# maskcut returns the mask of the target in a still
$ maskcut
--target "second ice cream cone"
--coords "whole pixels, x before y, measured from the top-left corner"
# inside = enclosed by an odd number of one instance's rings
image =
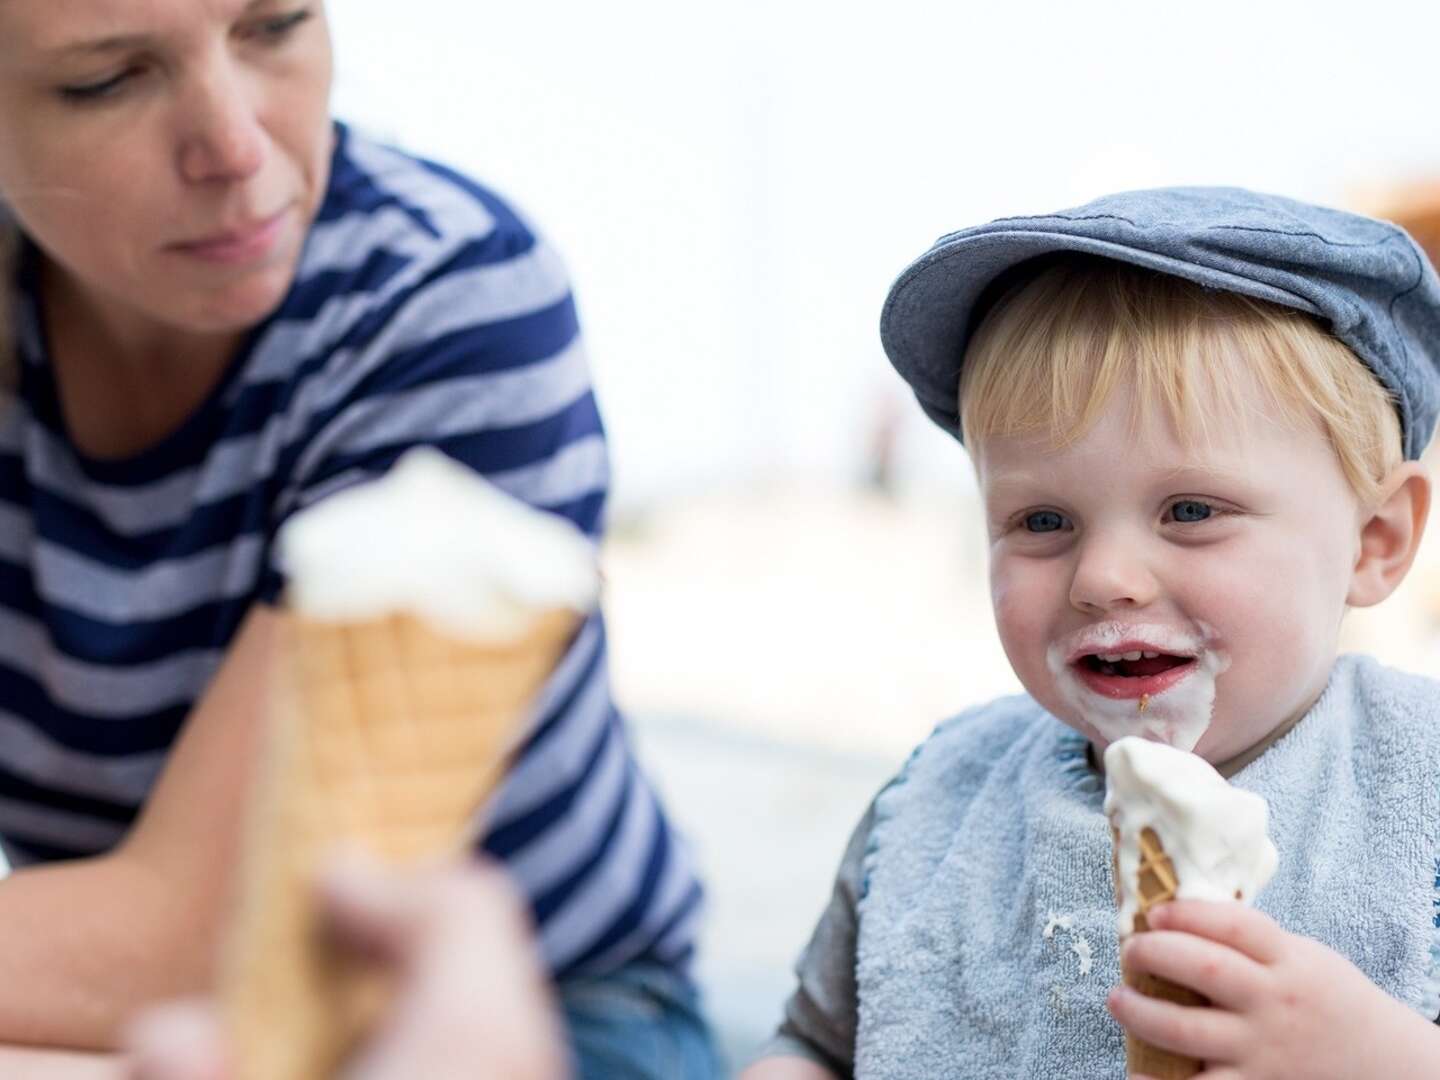
[[[356,843],[398,868],[460,853],[476,811],[497,782],[534,696],[571,636],[578,616],[568,611],[543,616],[522,639],[491,645],[457,640],[406,614],[351,625],[286,617],[270,753],[251,827],[248,874],[226,968],[224,990],[236,1052],[236,1080],[310,1080],[330,1076],[388,998],[387,983],[337,955],[321,936],[312,894],[321,860],[336,844]]]
[[[458,856],[469,847],[480,810],[525,732],[535,698],[599,594],[594,545],[574,524],[525,505],[435,450],[413,450],[381,478],[330,495],[296,514],[278,533],[288,579],[269,744],[250,815],[241,894],[224,958],[221,993],[234,1052],[234,1080],[325,1080],[333,1075],[387,999],[386,979],[324,939],[316,890],[320,864],[337,845],[357,844],[397,868]]]

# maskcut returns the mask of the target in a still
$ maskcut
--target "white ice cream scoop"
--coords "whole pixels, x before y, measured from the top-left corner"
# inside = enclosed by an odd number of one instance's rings
[[[420,448],[407,453],[383,477],[341,491],[296,514],[279,532],[281,559],[289,578],[288,602],[306,617],[331,621],[361,621],[403,612],[419,616],[458,636],[484,641],[506,640],[523,634],[536,615],[563,608],[586,614],[596,603],[600,583],[594,545],[576,526],[561,518],[535,509],[499,490],[472,470],[434,449]]]
[[[1261,795],[1232,786],[1203,758],[1167,745],[1131,736],[1112,743],[1103,755],[1108,787],[1104,807],[1117,836],[1121,936],[1131,933],[1141,902],[1139,887],[1142,833],[1151,829],[1171,862],[1177,884],[1174,894],[1179,899],[1228,900],[1250,903],[1274,873],[1279,855],[1267,835],[1268,807]]]

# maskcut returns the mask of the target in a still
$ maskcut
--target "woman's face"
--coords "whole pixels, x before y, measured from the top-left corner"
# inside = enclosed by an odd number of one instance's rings
[[[112,316],[195,333],[234,333],[264,317],[279,303],[291,283],[303,242],[324,194],[332,145],[328,103],[332,70],[330,35],[320,0],[0,0],[0,199],[81,296]]]

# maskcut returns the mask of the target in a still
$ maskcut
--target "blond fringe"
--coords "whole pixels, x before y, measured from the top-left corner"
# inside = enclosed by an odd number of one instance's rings
[[[963,430],[971,447],[994,435],[1048,435],[1057,447],[1079,440],[1093,426],[1118,388],[1131,387],[1132,424],[1157,413],[1166,416],[1182,440],[1205,444],[1216,426],[1264,410],[1296,429],[1318,422],[1332,445],[1349,484],[1365,506],[1375,501],[1387,476],[1404,460],[1398,414],[1390,394],[1353,352],[1310,315],[1111,260],[1076,255],[1060,261],[1008,291],[984,319],[965,354],[960,393]]]

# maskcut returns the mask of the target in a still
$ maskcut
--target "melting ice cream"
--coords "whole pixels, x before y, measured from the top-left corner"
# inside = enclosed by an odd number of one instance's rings
[[[1137,907],[1136,887],[1139,864],[1139,834],[1152,828],[1172,862],[1178,883],[1177,898],[1250,902],[1273,875],[1279,856],[1267,833],[1268,808],[1263,796],[1230,785],[1210,764],[1193,754],[1137,737],[1125,737],[1111,744],[1104,754],[1107,788],[1104,809],[1118,835],[1117,851],[1120,892],[1120,935],[1131,932]]]

